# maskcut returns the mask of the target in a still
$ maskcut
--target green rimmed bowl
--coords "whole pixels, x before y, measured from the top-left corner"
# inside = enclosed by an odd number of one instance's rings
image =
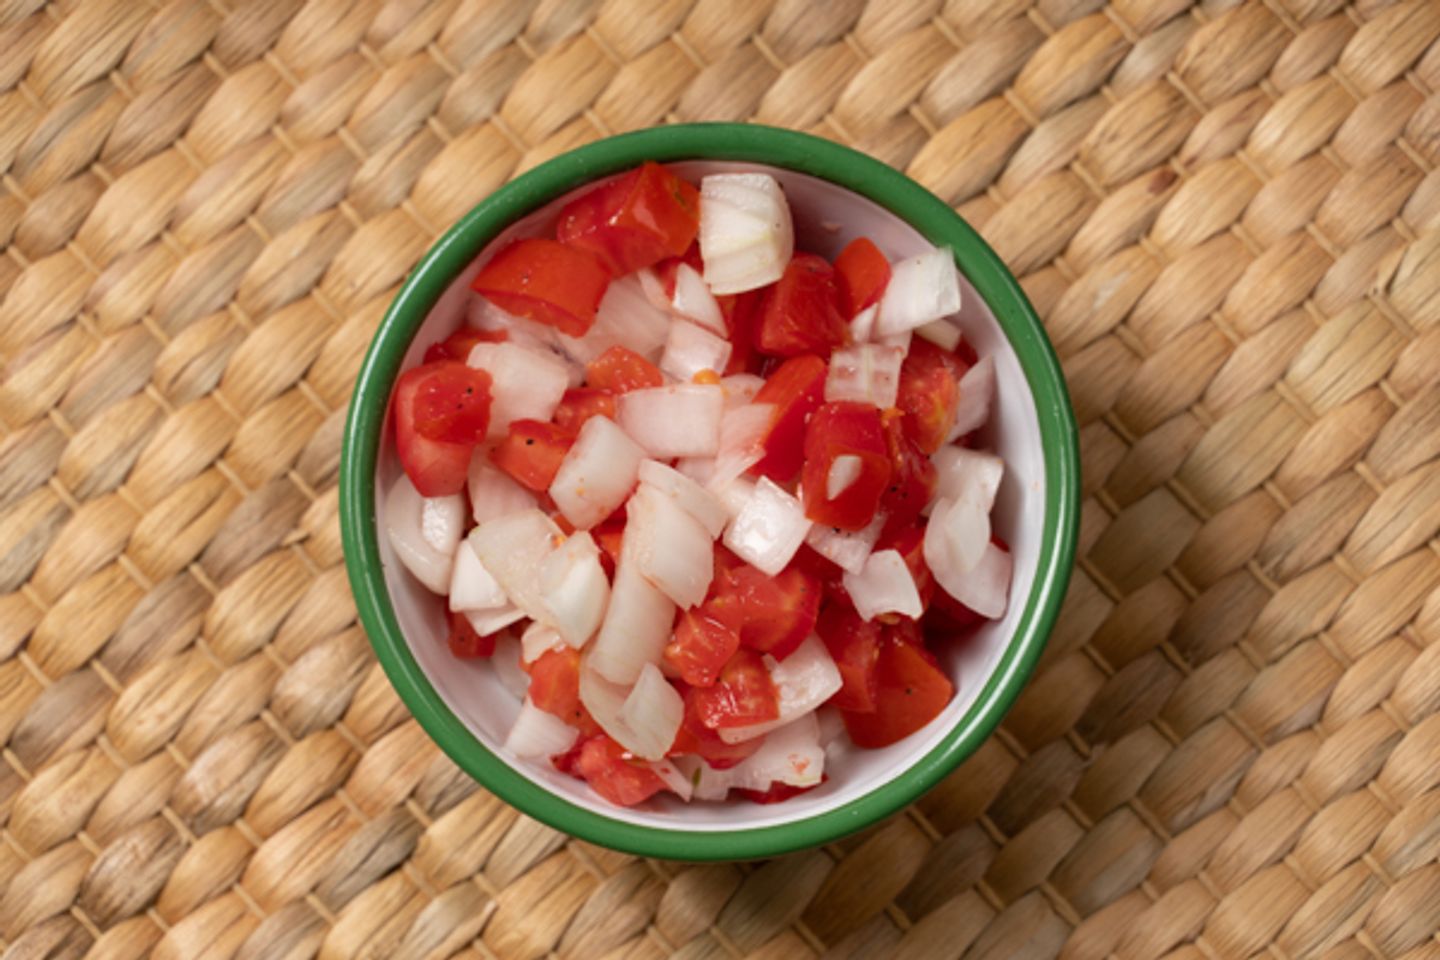
[[[345,428],[340,479],[341,521],[347,568],[363,625],[391,682],[421,725],[454,761],[487,788],[523,812],[567,833],[612,848],[643,855],[689,860],[754,859],[829,842],[873,823],[916,799],[965,759],[993,732],[1034,668],[1060,608],[1073,561],[1078,523],[1079,479],[1077,431],[1060,367],[1036,313],[996,254],[945,203],[894,169],[843,146],[791,131],[739,124],[698,124],[657,128],[609,138],[567,153],[515,179],[478,205],[435,243],[409,277],[384,318],[360,370]],[[779,805],[683,803],[670,798],[639,808],[620,810],[597,798],[583,782],[507,755],[500,747],[519,706],[486,662],[459,662],[448,654],[443,606],[404,571],[377,532],[377,507],[399,470],[386,424],[390,391],[400,371],[419,362],[424,347],[462,324],[478,254],[511,238],[546,229],[567,197],[592,182],[649,160],[664,162],[691,179],[722,170],[764,169],[779,178],[794,209],[798,247],[832,257],[856,235],[870,236],[892,260],[918,252],[928,243],[952,248],[965,281],[960,325],[980,354],[996,356],[999,389],[988,440],[1008,464],[994,515],[995,531],[1011,545],[1016,567],[1007,615],[940,656],[958,691],[947,709],[925,729],[884,750],[858,750],[843,739],[831,747],[826,785]]]

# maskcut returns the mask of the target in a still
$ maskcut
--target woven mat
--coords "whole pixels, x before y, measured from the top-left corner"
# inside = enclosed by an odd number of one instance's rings
[[[754,0],[172,0],[0,1],[0,746],[0,943],[8,957],[539,957],[917,957],[1440,957],[1440,93],[1440,6],[1430,2],[1116,0],[776,3]],[[352,377],[389,297],[436,232],[515,172],[600,135],[671,120],[747,118],[810,130],[872,152],[955,203],[1019,274],[1063,355],[1083,434],[1085,496],[1079,568],[1045,661],[1001,732],[918,806],[845,843],[763,864],[696,866],[642,861],[570,841],[480,791],[431,745],[390,689],[356,624],[339,551],[335,486],[341,421]]]

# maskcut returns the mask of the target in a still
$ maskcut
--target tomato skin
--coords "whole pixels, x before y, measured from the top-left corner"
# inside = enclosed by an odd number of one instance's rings
[[[852,318],[866,308],[878,303],[891,276],[891,267],[889,262],[874,243],[865,237],[858,237],[847,245],[836,258],[835,263],[842,312],[845,317]]]
[[[954,424],[959,402],[958,381],[969,367],[957,356],[918,337],[912,340],[911,348],[902,364],[896,404],[904,415],[904,431],[924,454],[932,454],[945,443],[950,429]]]
[[[842,679],[842,687],[830,698],[829,703],[843,710],[862,712],[875,711],[877,682],[876,671],[882,635],[882,625],[875,621],[864,621],[849,603],[828,603],[821,612],[816,630],[836,664]]]
[[[524,486],[533,491],[547,491],[574,439],[574,435],[555,424],[533,420],[518,420],[511,423],[507,436],[490,452],[492,462]]]
[[[705,605],[707,612],[736,631],[744,648],[771,655],[778,660],[786,659],[801,644],[814,628],[823,592],[821,583],[807,572],[793,564],[773,578],[742,562],[732,569],[717,572],[710,598]]]
[[[684,717],[668,756],[690,754],[699,756],[713,769],[729,769],[755,753],[763,743],[764,737],[758,737],[735,744],[725,742],[717,732],[704,724],[698,710],[699,701],[696,692],[699,688],[677,684],[677,689],[682,688],[685,705]]]
[[[601,550],[600,559],[607,577],[613,579],[616,565],[619,561],[626,519],[622,513],[617,512],[590,531],[592,537]]]
[[[716,683],[708,687],[691,687],[691,694],[695,699],[695,710],[703,725],[713,730],[744,726],[776,719],[779,715],[778,694],[759,653],[742,646],[723,668]]]
[[[610,281],[610,271],[591,254],[555,241],[543,239],[521,239],[500,250],[478,273],[470,287],[507,312],[550,325],[570,336],[583,336],[593,324],[596,311]]]
[[[875,709],[870,712],[842,711],[841,715],[852,741],[861,748],[878,748],[887,746],[919,730],[936,717],[949,702],[954,692],[953,683],[941,670],[933,656],[917,643],[908,641],[905,635],[888,629],[881,643],[875,672],[876,686]]]
[[[579,775],[604,799],[621,806],[633,806],[644,801],[665,788],[664,781],[651,769],[631,760],[625,749],[606,735],[601,734],[583,741],[573,762],[573,772]]]
[[[812,521],[847,531],[859,531],[872,521],[891,478],[892,468],[880,412],[873,405],[849,401],[822,404],[810,418],[805,430],[802,480],[805,515]],[[859,476],[833,499],[826,497],[830,470],[837,457],[849,455],[860,458]]]
[[[604,416],[614,421],[616,414],[616,406],[614,396],[607,390],[591,387],[583,387],[567,390],[555,412],[553,419],[554,423],[571,434],[578,434],[584,423],[593,416]]]
[[[461,362],[450,360],[443,360],[420,367],[428,373],[419,383],[413,403],[415,431],[425,439],[473,446],[485,438],[490,418],[492,378],[488,372],[472,368]]]
[[[920,515],[933,496],[937,485],[937,471],[930,459],[904,430],[904,421],[891,410],[884,417],[887,448],[891,464],[891,478],[881,499],[880,508],[887,516],[881,539],[885,540],[887,534],[896,533],[911,525]]]
[[[771,374],[756,394],[752,402],[774,404],[776,408],[769,430],[763,441],[764,456],[751,470],[780,484],[790,483],[800,471],[805,456],[803,448],[807,418],[821,405],[828,368],[825,361],[813,354],[788,359]]]
[[[449,631],[447,643],[452,655],[461,659],[487,658],[493,655],[498,634],[480,635],[471,625],[468,620],[461,612],[449,611]]]
[[[416,428],[416,404],[421,386],[430,373],[427,365],[406,370],[397,380],[393,395],[393,408],[396,449],[402,468],[418,492],[425,497],[436,497],[456,494],[465,488],[468,469],[474,445],[432,440],[420,435]]]
[[[586,366],[586,382],[588,386],[608,391],[616,395],[639,389],[663,386],[665,378],[659,368],[643,357],[625,347],[617,345],[609,348]]]
[[[663,653],[664,662],[686,683],[698,687],[708,687],[715,683],[722,669],[740,646],[740,636],[736,630],[708,612],[703,606],[682,611],[670,642],[666,646]]]
[[[811,254],[799,253],[793,256],[782,275],[768,291],[760,314],[755,342],[760,351],[774,356],[791,357],[809,353],[828,355],[833,348],[844,344],[848,338],[848,325],[841,311],[839,290],[834,268],[822,258]]]
[[[598,726],[580,700],[579,687],[580,651],[565,645],[548,650],[527,667],[531,679],[528,695],[535,706],[563,720],[588,736],[599,732]]]
[[[444,340],[433,343],[426,350],[423,360],[426,364],[442,360],[454,360],[463,363],[467,361],[471,351],[476,344],[483,342],[505,342],[508,338],[508,333],[503,330],[483,330],[465,326],[457,330]]]
[[[611,182],[590,190],[561,210],[556,233],[561,242],[594,255],[618,277],[671,257],[681,257],[696,239],[699,222],[699,192],[693,185],[679,178],[652,160]]]

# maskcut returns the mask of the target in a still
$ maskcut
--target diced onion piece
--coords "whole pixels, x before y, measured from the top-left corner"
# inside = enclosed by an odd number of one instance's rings
[[[790,561],[803,542],[811,526],[810,520],[806,518],[800,501],[768,478],[761,478],[756,484],[754,491],[727,529],[724,538],[725,545],[747,562],[771,576],[779,574]]]
[[[997,619],[1003,616],[1007,607],[1009,587],[1013,570],[1013,559],[1010,553],[999,548],[992,543],[986,542],[978,562],[969,571],[961,571],[950,565],[948,558],[942,554],[932,563],[928,546],[929,530],[927,527],[926,560],[940,587],[956,600],[982,616],[991,619]],[[936,522],[932,517],[931,526]]]
[[[473,518],[476,524],[484,523],[491,519],[538,506],[535,495],[493,464],[482,451],[471,458],[467,483]]]
[[[678,472],[695,482],[704,485],[708,485],[714,474],[716,461],[714,457],[687,457],[677,459],[674,468]]]
[[[854,401],[873,404],[883,410],[895,406],[898,391],[901,367],[905,357],[905,351],[899,348],[880,344],[861,344],[834,351],[831,356],[824,391],[825,402]]]
[[[738,516],[754,496],[756,486],[755,482],[744,479],[738,478],[721,488],[712,487],[725,507],[732,522]]]
[[[463,615],[475,632],[481,636],[489,636],[525,618],[526,613],[512,604],[508,603],[502,607],[484,610],[463,611]]]
[[[467,307],[467,324],[478,330],[490,332],[505,332],[506,341],[544,353],[552,353],[559,349],[558,331],[551,326],[511,314],[481,295],[472,292]]]
[[[841,688],[843,679],[824,643],[813,633],[798,648],[782,661],[776,661],[767,654],[764,659],[778,695],[779,716],[776,720],[740,727],[721,729],[718,734],[726,743],[738,743],[770,732],[816,709]]]
[[[598,646],[582,656],[579,673],[578,693],[582,704],[605,733],[628,749],[632,734],[622,717],[625,701],[633,684],[633,680],[620,683],[612,681],[595,668],[594,659],[599,650]],[[636,676],[640,673],[637,667]]]
[[[521,667],[521,650],[519,642],[509,631],[497,638],[490,662],[501,685],[518,700],[523,700],[527,695],[530,679],[529,674]]]
[[[617,413],[620,426],[652,457],[659,459],[682,457],[714,456],[719,449],[721,420],[723,412],[723,392],[718,385],[679,384],[667,386],[632,390],[617,398]]]
[[[649,303],[657,309],[663,312],[668,320],[673,311],[673,303],[665,291],[664,286],[656,270],[652,267],[646,267],[638,270],[632,275],[637,281],[641,290]]]
[[[728,335],[720,307],[711,291],[699,273],[687,263],[682,262],[676,270],[675,290],[672,302],[674,311],[690,319],[703,328],[722,337]],[[711,368],[719,370],[724,367]]]
[[[578,530],[544,560],[539,568],[539,595],[548,612],[548,620],[570,646],[578,648],[584,645],[600,626],[610,591],[610,585],[600,561],[599,549],[588,532]]]
[[[722,379],[720,384],[724,393],[724,404],[727,411],[750,403],[764,384],[764,379],[754,374],[733,374]]]
[[[613,346],[623,346],[653,362],[664,345],[668,334],[671,318],[663,298],[658,305],[650,300],[642,283],[641,275],[654,275],[647,270],[636,274],[617,278],[611,281],[598,307],[594,325],[580,339],[558,334],[558,341],[568,354],[581,364],[587,364]]]
[[[532,619],[547,621],[549,614],[539,590],[540,569],[547,557],[564,538],[562,532],[547,515],[536,508],[489,520],[469,533],[469,543],[487,570],[499,583],[513,603]]]
[[[648,767],[665,783],[667,789],[673,792],[683,801],[689,801],[693,793],[693,782],[673,763],[668,758],[649,762]]]
[[[956,576],[968,574],[980,561],[990,540],[991,528],[988,512],[972,499],[954,500],[946,498],[936,501],[925,531],[923,551],[928,566],[939,576],[936,565]]]
[[[859,478],[863,464],[857,455],[843,454],[834,459],[827,474],[826,487],[826,498],[831,501],[837,498]]]
[[[664,647],[670,636],[675,614],[675,604],[639,572],[634,562],[622,555],[611,589],[611,596],[600,630],[590,645],[588,657],[591,667],[612,683],[633,684],[645,663],[659,663]]]
[[[936,320],[915,329],[915,334],[946,351],[954,351],[960,344],[962,337],[960,329],[948,320]]]
[[[643,485],[627,503],[627,521],[622,540],[622,554],[627,562],[680,607],[692,607],[702,602],[713,578],[713,539],[704,526],[674,500],[649,485]]]
[[[844,531],[821,524],[813,524],[806,537],[806,543],[819,554],[849,572],[859,573],[862,569],[880,535],[885,522],[885,514],[877,514],[867,526],[859,531]]]
[[[845,589],[862,619],[868,621],[883,613],[898,613],[906,617],[917,618],[923,613],[923,606],[912,574],[898,551],[891,549],[871,553],[860,573],[845,572],[842,581]]]
[[[988,355],[967,371],[958,382],[959,397],[955,422],[947,438],[952,441],[981,427],[988,421],[995,393],[996,383],[994,358]]]
[[[631,733],[631,741],[623,745],[637,756],[649,760],[661,760],[673,744],[684,715],[684,701],[680,694],[664,677],[654,664],[646,664],[625,701],[620,716]]]
[[[757,752],[727,772],[729,777],[719,778],[731,788],[766,791],[774,782],[803,787],[819,785],[823,777],[825,752],[820,742],[820,728],[814,712],[809,712],[770,732]]]
[[[870,342],[874,333],[875,322],[878,311],[878,304],[873,304],[855,315],[850,322],[851,340],[856,343]]]
[[[730,358],[732,347],[728,341],[687,320],[676,318],[671,325],[659,366],[663,372],[682,382],[689,382],[699,371],[708,370],[717,373],[724,370]]]
[[[677,470],[653,460],[646,459],[639,464],[638,477],[641,484],[648,486],[677,503],[680,507],[697,520],[709,533],[712,539],[720,536],[729,517],[724,505],[713,493]]]
[[[987,515],[991,510],[1004,473],[1004,461],[994,454],[946,444],[932,456],[937,476],[934,500],[947,499],[972,503]]]
[[[561,513],[576,529],[589,529],[606,518],[622,504],[635,486],[638,467],[646,452],[608,416],[593,416],[584,423],[575,441],[565,455],[548,491]]]
[[[579,731],[552,714],[539,708],[527,697],[523,703],[519,714],[507,737],[504,746],[518,757],[525,759],[545,758],[566,752],[576,741]]]
[[[495,610],[509,606],[509,599],[501,586],[479,560],[468,540],[462,540],[457,547],[448,596],[449,608],[455,611],[478,611]]]
[[[473,347],[467,361],[469,366],[486,371],[492,378],[489,435],[491,439],[505,437],[511,423],[518,419],[550,420],[571,382],[566,364],[554,355],[508,342],[492,343],[483,341]]]
[[[764,456],[763,441],[771,428],[775,408],[773,404],[751,404],[728,409],[723,415],[720,426],[719,447],[707,485],[716,490],[722,489],[744,473]]]
[[[827,746],[841,736],[846,734],[843,715],[839,709],[828,705],[823,705],[814,712],[819,728],[819,741],[822,746]]]
[[[910,329],[898,333],[879,336],[875,338],[876,343],[885,346],[900,350],[902,355],[908,354],[914,334]]]
[[[406,475],[401,473],[385,499],[385,527],[390,544],[403,565],[431,592],[443,595],[450,583],[455,552],[464,528],[465,518],[464,499],[458,495],[429,498],[421,496]]]
[[[794,232],[788,203],[777,181],[766,173],[711,174],[702,179],[699,236],[705,281],[714,294],[733,294],[762,287],[779,279],[792,256],[794,245]]]
[[[528,664],[533,663],[550,650],[565,647],[565,641],[554,628],[539,622],[532,622],[521,635],[521,658],[523,663]]]
[[[936,248],[893,264],[890,279],[880,300],[874,333],[881,337],[914,329],[957,312],[961,305],[961,287],[952,252],[944,248]]]

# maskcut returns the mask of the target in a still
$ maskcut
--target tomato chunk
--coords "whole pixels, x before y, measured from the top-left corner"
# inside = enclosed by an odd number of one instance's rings
[[[470,444],[456,443],[430,439],[420,434],[416,428],[417,402],[422,386],[433,370],[432,365],[423,365],[404,372],[398,379],[394,390],[393,405],[396,449],[402,468],[420,494],[425,497],[436,497],[456,494],[465,488],[468,468],[474,446]]]
[[[599,732],[598,726],[580,700],[579,689],[579,671],[580,651],[565,644],[546,651],[528,667],[531,679],[528,694],[535,706],[563,720],[588,735]]]
[[[758,372],[758,361],[763,358],[755,351],[755,330],[764,300],[765,287],[736,294],[716,296],[727,330],[727,337],[732,347],[731,355],[724,372],[727,375]]]
[[[550,325],[570,336],[583,336],[592,326],[598,306],[609,284],[610,271],[590,253],[547,239],[520,239],[498,252],[479,272],[472,283],[473,289],[507,312]]]
[[[742,647],[723,668],[716,683],[708,687],[692,687],[690,695],[695,698],[695,710],[703,725],[713,730],[744,726],[776,719],[779,715],[778,694],[759,653]]]
[[[449,631],[447,642],[453,656],[463,659],[471,659],[489,657],[494,653],[498,634],[480,635],[461,612],[449,611]]]
[[[697,236],[699,221],[699,192],[694,186],[652,161],[577,198],[561,210],[556,234],[562,243],[593,255],[618,277],[665,259],[684,255]]]
[[[917,643],[907,641],[906,634],[888,629],[881,643],[875,671],[876,681],[875,709],[870,712],[842,711],[842,717],[853,743],[864,748],[877,748],[887,746],[919,730],[936,717],[949,702],[954,692],[953,684],[932,655]]]
[[[805,515],[813,521],[843,530],[858,531],[870,523],[890,482],[892,469],[880,412],[872,405],[849,400],[821,405],[810,418],[805,431],[802,483]],[[856,471],[852,479],[832,497],[828,496],[832,470],[843,473],[846,462]],[[856,458],[837,465],[841,457]]]
[[[623,747],[604,734],[584,740],[573,763],[575,771],[604,799],[621,806],[633,806],[642,802],[665,788],[663,780],[651,769],[642,762],[633,760]]]
[[[488,372],[470,367],[463,362],[444,360],[422,367],[430,372],[420,382],[414,398],[414,426],[417,433],[427,439],[473,446],[485,438],[490,418],[492,378]]]
[[[763,743],[763,736],[733,744],[725,742],[716,731],[705,725],[700,716],[697,692],[700,688],[684,687],[685,714],[668,756],[687,754],[699,755],[713,769],[726,769],[734,766],[755,753]]]
[[[932,454],[944,444],[951,428],[954,424],[959,402],[958,380],[969,367],[957,356],[919,337],[912,339],[911,348],[902,365],[896,404],[904,414],[904,430],[924,454]]]
[[[617,512],[590,531],[591,535],[601,550],[600,559],[607,577],[613,579],[616,565],[619,561],[626,519],[622,512]]]
[[[843,710],[870,712],[876,709],[877,665],[882,634],[881,624],[875,621],[864,621],[849,603],[828,603],[822,611],[815,629],[834,660],[842,678],[842,687],[827,702]]]
[[[738,631],[709,612],[703,606],[686,610],[682,613],[670,642],[666,645],[663,655],[664,662],[688,684],[705,688],[715,683],[722,669],[741,645]]]
[[[803,462],[806,420],[822,403],[828,368],[826,362],[817,356],[808,355],[788,359],[771,374],[753,398],[753,402],[774,404],[775,410],[769,430],[762,442],[764,451],[762,459],[752,468],[754,473],[784,484],[794,479]]]
[[[591,387],[606,390],[616,395],[639,389],[663,386],[665,377],[656,366],[642,356],[622,346],[617,345],[608,349],[586,366],[586,382]]]
[[[894,415],[893,410],[884,415],[886,442],[891,464],[891,479],[881,499],[881,509],[887,515],[882,540],[887,533],[900,531],[913,523],[934,495],[937,482],[936,468],[914,439],[905,432],[902,418]]]
[[[834,268],[822,258],[811,254],[799,253],[792,258],[781,277],[768,292],[761,310],[755,342],[761,351],[775,356],[790,357],[808,353],[817,353],[827,356],[832,349],[845,343],[848,336],[848,325],[841,311],[839,290]]]
[[[503,330],[482,330],[467,326],[459,329],[444,340],[432,343],[425,352],[423,362],[428,364],[440,360],[453,360],[465,363],[475,345],[482,342],[505,342],[508,338],[508,333]]]
[[[597,415],[615,419],[616,411],[614,396],[607,390],[591,387],[585,387],[567,390],[555,412],[553,419],[556,425],[572,434],[577,434],[585,422],[592,417]]]
[[[492,462],[530,490],[540,492],[547,491],[574,439],[574,435],[555,424],[533,420],[516,420],[510,425],[508,435],[490,452]]]
[[[878,303],[890,278],[892,266],[874,243],[864,236],[851,241],[841,252],[834,263],[839,288],[842,312],[845,317],[852,318],[866,308]]]
[[[743,647],[774,656],[778,661],[788,657],[813,630],[819,610],[823,587],[810,573],[793,564],[773,578],[746,564],[740,564],[728,570],[717,570],[711,598],[704,605],[709,613],[736,631]]]

